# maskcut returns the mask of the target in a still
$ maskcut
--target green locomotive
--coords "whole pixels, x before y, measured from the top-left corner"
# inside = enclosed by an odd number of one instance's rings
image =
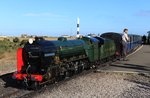
[[[115,55],[116,50],[114,41],[107,39],[106,39],[99,37],[83,37],[79,39],[73,40],[68,40],[64,37],[60,37],[57,41],[49,41],[37,38],[35,41],[28,43],[23,47],[25,48],[20,48],[18,49],[17,58],[18,56],[17,72],[13,74],[13,78],[22,81],[26,80],[25,81],[28,86],[42,83],[50,80],[60,78],[64,78],[67,76],[72,76],[73,74],[82,72],[83,70],[92,68],[100,65],[101,62],[104,61],[112,59]]]

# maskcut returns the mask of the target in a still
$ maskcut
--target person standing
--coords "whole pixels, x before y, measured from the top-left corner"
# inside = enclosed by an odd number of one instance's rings
[[[125,28],[123,31],[122,39],[123,53],[123,60],[126,61],[127,59],[126,60],[127,52],[127,45],[129,41],[128,33],[128,29]]]

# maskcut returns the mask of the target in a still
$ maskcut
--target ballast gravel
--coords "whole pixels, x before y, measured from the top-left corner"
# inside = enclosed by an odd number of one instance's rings
[[[34,98],[150,98],[150,75],[142,75],[132,74],[114,73],[90,73],[88,74],[82,75],[78,77],[71,79],[68,81],[61,83],[57,83],[52,89],[50,86],[45,89],[44,91],[40,92],[35,92],[37,93],[31,96]]]

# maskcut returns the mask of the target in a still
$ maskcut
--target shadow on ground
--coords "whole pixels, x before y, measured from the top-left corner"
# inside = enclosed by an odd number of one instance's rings
[[[111,66],[117,67],[130,69],[134,69],[136,72],[136,70],[139,71],[139,70],[145,72],[143,71],[150,72],[150,67],[142,65],[129,64],[125,63],[126,64],[112,64]]]
[[[150,90],[150,80],[149,82],[147,81],[148,82],[142,81],[137,80],[139,81],[135,80],[130,79],[132,80],[128,79],[124,79],[130,82],[136,83],[139,88],[141,88],[145,89]],[[149,78],[150,78],[150,77],[149,76]]]
[[[18,84],[16,80],[12,79],[12,77],[13,73],[10,73],[0,76],[0,81],[1,79],[4,83],[4,88],[12,87],[13,88],[22,89],[22,87]]]

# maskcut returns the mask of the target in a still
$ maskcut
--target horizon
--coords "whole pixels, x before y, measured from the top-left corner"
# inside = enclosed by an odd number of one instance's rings
[[[3,0],[1,1],[0,12],[1,13],[0,20],[0,36],[19,36],[22,34],[34,35],[43,36],[59,36],[64,35],[75,36],[77,32],[77,26],[76,28],[77,22],[77,17],[81,18],[80,19],[80,34],[85,35],[90,34],[88,33],[97,34],[101,34],[107,32],[119,32],[121,33],[124,28],[128,28],[130,34],[147,35],[147,31],[149,31],[150,30],[149,25],[150,10],[149,5],[150,1],[148,0],[136,0],[132,1],[126,0],[119,1],[121,0],[114,0],[112,1],[108,0],[98,1],[100,0],[90,1],[70,0],[66,2],[59,0],[52,1],[46,0],[43,1],[39,0],[34,1],[28,0],[7,0]]]
[[[39,37],[42,36],[45,37],[43,36],[48,37],[58,37],[65,36],[72,37],[76,37],[76,35],[59,35],[55,36],[47,35],[33,35],[27,34],[28,37],[27,38],[29,37],[30,39],[30,36],[35,36]],[[20,34],[22,35],[12,35],[14,36],[10,35],[11,36],[7,35],[0,35],[0,37],[4,38],[7,37],[20,37],[25,34]],[[88,33],[82,36],[89,36],[89,34],[93,34],[97,36],[103,34],[103,33],[95,34],[96,33]],[[148,33],[141,35],[143,34],[130,33],[127,34],[133,34],[143,36],[143,35],[148,36]],[[120,33],[121,34],[123,32],[113,32],[116,33]],[[105,33],[109,33],[107,32],[103,32]],[[110,32],[111,32],[111,31],[110,30]],[[82,34],[81,33],[81,35],[82,35]],[[34,38],[35,37],[33,37],[33,38]]]

